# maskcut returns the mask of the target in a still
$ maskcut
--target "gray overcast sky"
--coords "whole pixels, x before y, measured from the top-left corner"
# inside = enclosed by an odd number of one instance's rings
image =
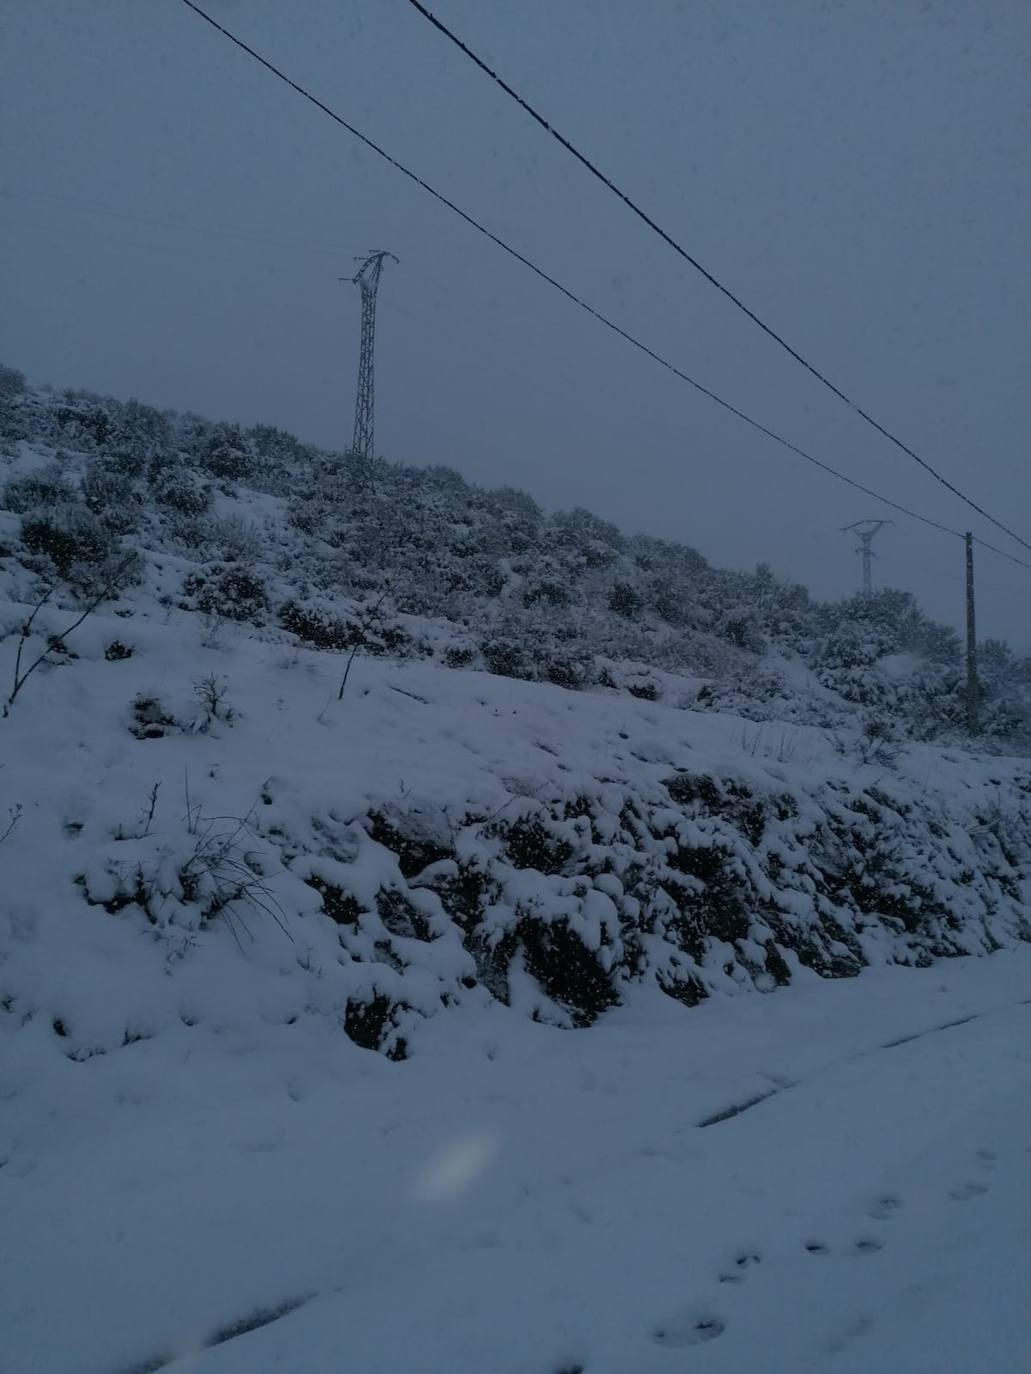
[[[377,449],[391,460],[450,463],[475,482],[521,485],[549,507],[584,505],[622,525],[691,543],[719,566],[750,567],[762,560],[826,597],[853,591],[859,568],[842,524],[892,514],[763,439],[611,336],[384,164],[174,0],[0,0],[0,356],[32,377],[248,422],[267,421],[334,448],[350,440],[359,314],[351,254],[384,246],[401,257],[381,283],[377,359]],[[432,0],[432,7],[755,309],[959,486],[1031,540],[1031,4],[1023,0]],[[458,203],[692,375],[844,471],[930,516],[1021,552],[832,398],[625,210],[402,0],[206,0],[214,15]],[[879,538],[878,580],[914,590],[935,616],[960,623],[963,546],[901,518]],[[980,629],[1031,651],[1031,574],[984,553],[979,559]]]

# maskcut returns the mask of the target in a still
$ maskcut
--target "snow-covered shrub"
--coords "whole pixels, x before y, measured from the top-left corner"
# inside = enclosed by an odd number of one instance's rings
[[[325,529],[325,508],[317,498],[294,495],[288,505],[287,515],[288,523],[303,535],[310,537],[321,535]]]
[[[523,605],[528,608],[541,603],[547,606],[560,607],[568,605],[570,598],[568,589],[557,581],[545,578],[536,580],[528,586],[523,595]]]
[[[302,641],[319,649],[345,651],[354,645],[353,627],[317,607],[303,605],[293,601],[289,601],[280,608],[278,619],[282,628],[295,635]]]
[[[987,639],[978,648],[979,724],[982,738],[1007,746],[1026,749],[1031,741],[1031,660],[1017,656],[1003,640]],[[965,683],[962,692],[957,681],[956,716],[965,708]]]
[[[206,518],[172,513],[162,520],[163,530],[172,546],[179,552],[184,552],[188,555],[201,554],[207,556],[210,552],[210,532]]]
[[[131,399],[123,403],[106,402],[114,420],[114,433],[105,448],[105,456],[109,467],[127,477],[135,479],[143,477],[151,464],[166,462],[174,457],[176,450],[171,416],[139,402]]]
[[[608,596],[608,607],[613,613],[630,618],[637,616],[643,608],[644,600],[643,596],[632,584],[622,581],[616,581],[610,589]]]
[[[151,465],[149,478],[156,501],[183,516],[196,517],[204,514],[210,507],[212,499],[210,487],[202,484],[192,473],[181,466],[162,461]]]
[[[759,615],[755,607],[751,605],[739,604],[723,610],[717,619],[714,628],[717,634],[726,639],[738,649],[746,650],[754,654],[761,654],[765,647]]]
[[[230,481],[243,481],[252,475],[256,466],[254,458],[238,425],[218,424],[199,455],[203,468],[214,477]]]
[[[863,762],[883,766],[892,766],[896,761],[901,745],[902,731],[890,719],[869,713],[863,720],[860,749]]]
[[[496,675],[519,679],[533,679],[534,672],[526,650],[511,638],[495,638],[491,637],[480,641],[480,652],[488,671]]]
[[[632,674],[626,678],[623,685],[626,691],[632,696],[642,700],[651,701],[657,701],[661,694],[660,687],[654,679],[644,674]]]
[[[570,690],[580,690],[591,681],[592,662],[585,655],[554,650],[542,655],[537,665],[537,673],[542,680]]]
[[[180,723],[164,702],[161,696],[155,692],[143,691],[134,698],[131,707],[130,731],[139,739],[157,739],[181,728]]]
[[[116,435],[116,427],[104,398],[92,397],[89,393],[67,392],[63,404],[59,404],[52,410],[52,417],[56,424],[61,443],[69,448],[88,451],[105,448]]]
[[[387,1057],[396,1061],[403,1061],[407,1056],[407,1043],[403,1036],[399,1035],[400,1023],[399,1014],[408,1010],[403,1003],[397,1005],[387,993],[373,993],[368,999],[348,998],[345,1008],[343,1022],[344,1031],[355,1044],[367,1049],[384,1051]]]
[[[817,619],[821,630],[812,658],[819,680],[855,705],[908,722],[921,736],[928,737],[949,726],[953,717],[958,661],[958,641],[953,632],[928,620],[920,611],[911,593],[888,590],[820,609]]]
[[[38,511],[23,518],[21,526],[21,540],[27,550],[46,559],[61,578],[77,583],[94,580],[100,572],[112,562],[120,548],[116,535],[84,506],[70,503],[57,507],[48,513]]]
[[[190,723],[190,729],[202,734],[210,733],[217,723],[231,724],[236,720],[237,712],[228,700],[228,680],[216,674],[209,674],[193,683],[193,694],[197,704],[196,711]]]
[[[78,878],[85,899],[114,915],[135,910],[165,940],[202,930],[217,920],[225,922],[236,937],[252,918],[269,919],[282,926],[284,913],[268,879],[276,865],[253,827],[252,818],[211,818],[195,807],[190,807],[179,829],[170,832],[167,815],[159,831],[124,840],[118,849]]]
[[[188,574],[183,583],[183,593],[188,603],[209,617],[238,622],[248,621],[258,623],[262,621],[269,604],[268,590],[264,581],[258,574],[245,567],[233,566],[225,569],[216,565],[207,571]]]
[[[274,474],[288,476],[296,469],[311,461],[311,451],[291,434],[273,426],[259,424],[248,430],[244,436],[247,446],[267,471],[266,475]]]
[[[84,469],[81,487],[84,504],[107,528],[117,534],[128,534],[138,525],[141,504],[131,477],[104,461],[94,460]]]
[[[25,394],[27,387],[26,378],[20,370],[0,363],[0,400],[7,400]]]
[[[318,605],[306,605],[296,601],[287,602],[279,609],[279,622],[282,627],[313,647],[344,652],[357,649],[372,656],[408,656],[419,648],[408,631],[391,616],[381,597],[370,603],[356,606],[347,620],[333,615]]]
[[[692,704],[697,708],[738,714],[749,720],[794,719],[791,695],[781,674],[772,668],[764,668],[753,660],[738,658],[726,662],[711,682],[705,683],[694,696]]]
[[[3,487],[0,502],[2,508],[21,514],[51,510],[55,507],[65,505],[75,500],[75,493],[59,465],[52,463],[29,474],[9,480]]]
[[[0,443],[11,444],[31,436],[33,427],[30,411],[31,400],[23,374],[16,369],[0,364]]]
[[[456,642],[448,645],[443,654],[443,661],[449,668],[458,669],[467,668],[476,662],[478,655],[478,650],[474,644],[466,642]]]
[[[217,520],[210,521],[208,525],[208,537],[218,550],[221,556],[228,561],[246,564],[251,564],[258,560],[265,551],[265,539],[257,526],[237,515],[230,515]]]

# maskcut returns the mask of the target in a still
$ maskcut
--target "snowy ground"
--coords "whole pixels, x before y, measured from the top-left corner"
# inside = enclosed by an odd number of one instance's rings
[[[4,1116],[17,1115],[19,1148],[0,1172],[0,1366],[6,1374],[119,1374],[171,1366],[191,1373],[410,1374],[653,1374],[681,1370],[1019,1374],[1031,1365],[1031,949],[918,970],[876,970],[848,982],[807,979],[773,996],[714,1000],[690,1013],[650,991],[587,1033],[535,1026],[499,1005],[434,1018],[415,1058],[399,1066],[350,1045],[324,1020],[221,1033],[185,1028],[83,1065],[68,1061],[42,1026],[7,1077]],[[767,1099],[727,1119],[703,1123],[763,1093]],[[250,1332],[243,1328],[293,1303],[299,1308]]]
[[[398,1065],[347,1040],[340,1018],[348,993],[386,968],[352,959],[300,868],[320,835],[356,833],[369,802],[413,798],[442,809],[588,787],[657,789],[677,766],[776,780],[812,809],[819,779],[879,773],[842,760],[817,730],[765,737],[739,720],[418,665],[358,662],[343,702],[335,700],[342,659],[240,637],[205,644],[194,618],[158,609],[143,596],[89,620],[71,643],[78,656],[36,675],[1,726],[0,814],[22,807],[0,856],[0,1374],[402,1374],[665,1374],[665,1370],[1027,1374],[1031,1361],[1031,947],[1015,942],[991,957],[944,960],[927,969],[873,967],[854,980],[826,981],[798,966],[791,986],[767,995],[710,967],[715,996],[691,1011],[640,982],[589,1031],[560,1030],[459,981],[469,957],[451,929],[430,940],[405,940],[414,1032],[410,1059]],[[224,918],[201,928],[171,896],[150,925],[140,909],[100,905],[111,865],[168,864],[165,847],[196,846],[195,808],[219,822],[257,809],[286,856],[268,870],[289,930],[249,912],[254,941],[235,940]],[[955,852],[986,798],[1021,807],[1017,765],[913,746],[890,785],[954,799]],[[132,733],[134,699],[149,692],[183,721],[198,705],[191,683],[211,672],[226,676],[236,718],[141,739]],[[870,949],[885,961],[907,949],[882,933]],[[444,1007],[434,960],[461,991]],[[115,636],[132,644],[132,658],[104,656]],[[17,641],[7,635],[0,670],[8,681]],[[68,615],[49,608],[40,625],[57,633]]]

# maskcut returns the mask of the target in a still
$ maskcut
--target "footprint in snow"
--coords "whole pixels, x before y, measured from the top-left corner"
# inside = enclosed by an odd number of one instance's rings
[[[719,1275],[719,1282],[726,1284],[739,1284],[743,1282],[749,1269],[761,1262],[761,1257],[759,1253],[752,1251],[742,1253],[735,1257],[733,1265]]]
[[[951,1190],[948,1196],[954,1201],[967,1201],[987,1193],[988,1189],[986,1185],[973,1181],[969,1181]]]
[[[849,1253],[856,1255],[866,1255],[878,1252],[884,1248],[882,1242],[872,1237],[859,1237],[849,1248]],[[809,1253],[816,1255],[826,1255],[831,1253],[830,1246],[821,1241],[814,1240],[805,1243],[804,1249]]]
[[[883,1243],[873,1238],[864,1237],[854,1241],[852,1248],[852,1253],[860,1255],[865,1255],[874,1253],[883,1249]]]
[[[850,1319],[828,1342],[826,1346],[826,1354],[836,1354],[840,1353],[871,1330],[874,1324],[872,1318],[864,1315],[860,1315]]]
[[[867,1214],[870,1218],[883,1221],[891,1218],[899,1209],[902,1205],[901,1199],[897,1196],[892,1194],[885,1194],[878,1198],[874,1204],[868,1209]]]
[[[707,1313],[686,1314],[658,1326],[652,1331],[652,1338],[657,1344],[669,1348],[681,1348],[704,1343],[720,1336],[726,1329],[724,1321],[716,1315]]]
[[[994,1166],[998,1159],[998,1155],[996,1151],[988,1148],[982,1148],[977,1151],[976,1156],[979,1167],[985,1170],[991,1170]]]

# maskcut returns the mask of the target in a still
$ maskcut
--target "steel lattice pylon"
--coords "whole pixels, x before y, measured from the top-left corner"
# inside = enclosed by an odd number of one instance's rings
[[[363,259],[357,259],[362,265],[351,280],[342,278],[360,286],[362,298],[361,340],[352,448],[352,454],[368,462],[374,457],[374,359],[376,296],[384,259],[389,258],[398,263],[396,256],[382,249],[371,253]]]
[[[842,528],[842,532],[854,532],[859,540],[857,550],[862,560],[862,596],[867,597],[872,595],[871,561],[874,556],[871,546],[874,536],[883,526],[893,524],[893,521],[872,519],[856,522]]]

